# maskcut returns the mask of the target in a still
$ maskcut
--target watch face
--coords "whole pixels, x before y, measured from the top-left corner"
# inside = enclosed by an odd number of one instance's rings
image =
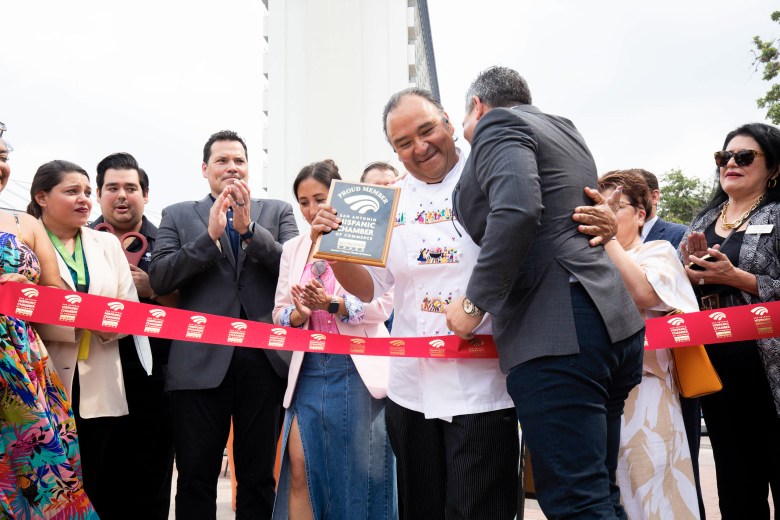
[[[468,314],[472,314],[474,311],[474,307],[473,303],[469,300],[468,299],[464,299],[463,304],[463,310]]]

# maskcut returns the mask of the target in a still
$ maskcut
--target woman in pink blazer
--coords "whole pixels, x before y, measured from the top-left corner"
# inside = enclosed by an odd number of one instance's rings
[[[397,517],[394,462],[385,427],[384,410],[388,372],[388,359],[379,357],[295,352],[292,357],[284,403],[287,409],[283,439],[283,457],[273,519],[328,518],[348,519],[353,518],[391,519]],[[392,297],[388,294],[368,305],[343,290],[336,280],[327,262],[313,258],[313,245],[308,232],[303,234],[284,244],[274,314],[274,323],[324,332],[366,337],[388,336],[383,323],[391,313]],[[326,201],[331,181],[340,177],[333,161],[328,160],[305,166],[295,180],[293,189],[304,218],[311,223],[321,203]]]

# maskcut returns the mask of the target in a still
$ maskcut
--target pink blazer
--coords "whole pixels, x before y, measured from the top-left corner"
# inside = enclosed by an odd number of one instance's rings
[[[290,287],[300,281],[312,243],[308,234],[303,234],[285,243],[284,242],[273,314],[274,323],[278,324],[284,308],[293,304]],[[384,323],[392,312],[392,294],[388,293],[364,307],[364,318],[360,324],[354,325],[343,323],[340,319],[336,320],[339,333],[345,335],[367,337],[385,337],[389,335]],[[380,399],[386,397],[389,371],[389,358],[376,356],[351,355],[352,359],[366,387],[374,398]],[[288,383],[283,402],[285,408],[289,408],[305,352],[295,351],[292,356],[288,377]],[[335,293],[340,294],[345,292],[336,281]],[[307,321],[302,328],[309,327]]]

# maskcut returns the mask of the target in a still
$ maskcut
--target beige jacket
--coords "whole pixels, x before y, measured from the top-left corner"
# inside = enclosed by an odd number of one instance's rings
[[[39,324],[34,327],[43,339],[50,356],[70,398],[76,365],[78,367],[80,390],[79,415],[84,418],[106,417],[128,415],[128,410],[117,339],[102,343],[95,333],[91,334],[88,359],[81,361],[77,359],[79,341],[83,332],[72,327]],[[137,294],[126,258],[118,239],[112,234],[83,227],[81,231],[83,248],[86,259],[89,276],[89,294],[104,296],[123,300],[138,301]],[[61,278],[71,291],[75,289],[68,267],[58,253],[57,257]]]

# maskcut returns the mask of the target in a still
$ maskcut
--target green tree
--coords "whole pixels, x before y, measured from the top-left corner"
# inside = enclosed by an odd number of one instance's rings
[[[759,36],[755,36],[753,40],[756,47],[754,54],[754,65],[757,71],[763,65],[763,80],[770,81],[777,77],[780,70],[780,53],[778,50],[779,39],[762,40]],[[770,87],[765,96],[757,100],[758,108],[767,109],[766,118],[775,124],[780,124],[780,84],[775,83]],[[771,19],[775,22],[780,22],[780,11],[776,11],[771,14]]]
[[[688,225],[696,214],[704,207],[711,197],[714,189],[714,181],[705,181],[696,177],[686,177],[679,168],[670,170],[662,175],[659,183],[662,195],[659,203],[658,214],[664,220]]]

